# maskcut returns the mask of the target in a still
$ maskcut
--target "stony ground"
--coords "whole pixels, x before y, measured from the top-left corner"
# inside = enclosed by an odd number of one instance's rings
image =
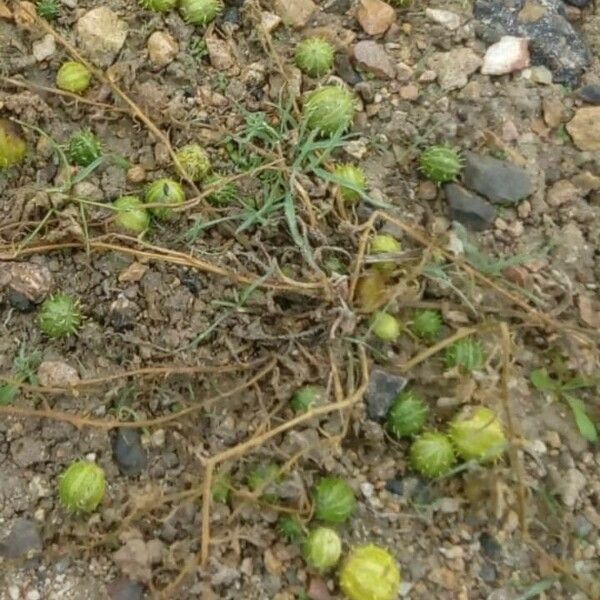
[[[0,599],[108,599],[150,598],[341,599],[335,572],[324,577],[307,570],[298,545],[286,543],[275,527],[280,510],[310,519],[310,489],[321,474],[337,474],[350,482],[360,502],[356,516],[340,532],[347,548],[364,539],[389,547],[404,573],[400,597],[415,599],[578,599],[600,597],[600,452],[579,432],[568,406],[554,394],[537,391],[529,374],[542,366],[563,383],[585,376],[590,384],[576,391],[592,421],[599,422],[598,347],[600,320],[600,16],[587,0],[486,0],[397,2],[394,8],[378,0],[228,1],[215,23],[205,28],[186,25],[176,10],[156,15],[127,0],[64,0],[52,31],[30,15],[27,2],[0,2],[0,117],[19,120],[30,149],[23,165],[0,171],[0,376],[21,390],[0,409]],[[288,173],[299,138],[294,126],[267,155],[258,137],[248,143],[250,113],[261,111],[272,128],[297,117],[303,93],[331,80],[353,89],[360,107],[350,137],[333,150],[331,161],[360,163],[368,176],[368,198],[354,206],[340,206],[333,183],[302,172],[293,191],[299,234],[294,235],[281,206],[268,210],[266,173]],[[432,409],[431,425],[443,425],[462,405],[485,404],[511,420],[512,455],[489,467],[472,466],[433,483],[414,475],[407,463],[407,444],[390,438],[379,419],[403,384],[422,394]],[[173,171],[169,149],[194,140],[208,149],[214,169],[239,186],[230,204],[213,205],[188,185],[188,202],[173,221],[158,222],[140,239],[115,234],[106,203]],[[387,308],[407,323],[416,307],[440,309],[446,323],[438,352],[423,355],[428,346],[406,332],[393,344],[378,342],[370,332],[364,298],[352,288],[373,259],[363,255],[367,225],[395,235],[401,242]],[[106,471],[109,491],[99,510],[88,517],[72,517],[58,504],[58,475],[77,457],[97,461]],[[61,342],[44,337],[36,323],[36,305],[57,289],[78,296],[86,318],[79,333]],[[488,351],[486,366],[468,378],[444,367],[443,339],[473,326]],[[232,474],[232,500],[211,506],[209,558],[201,565],[202,499],[207,463],[231,448],[237,449],[215,468]],[[419,151],[436,142],[460,148],[466,164],[459,182],[441,188],[419,175]],[[292,65],[295,45],[310,34],[325,37],[337,47],[335,71],[318,81],[304,76]],[[91,127],[104,143],[105,159],[87,174],[61,163],[57,150],[79,127]],[[82,100],[54,89],[57,69],[76,50],[101,70]],[[320,383],[340,409],[290,426],[292,391],[305,383]],[[244,482],[249,469],[270,460],[285,468],[275,506],[252,495]]]

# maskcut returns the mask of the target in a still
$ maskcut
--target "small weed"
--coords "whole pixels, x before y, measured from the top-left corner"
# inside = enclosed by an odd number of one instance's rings
[[[190,39],[188,47],[188,52],[196,61],[200,61],[208,56],[208,50],[206,42],[203,36],[197,35],[193,35]]]
[[[0,406],[11,404],[19,395],[19,384],[24,383],[35,386],[40,384],[37,376],[36,371],[42,361],[42,353],[38,350],[28,350],[27,346],[24,344],[20,346],[18,353],[13,360],[13,364],[14,382],[6,381],[3,384],[0,379]]]

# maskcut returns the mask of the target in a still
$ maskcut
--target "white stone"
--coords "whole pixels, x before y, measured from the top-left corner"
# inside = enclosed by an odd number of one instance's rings
[[[261,13],[261,24],[267,33],[270,33],[274,30],[280,25],[282,21],[281,17],[274,13],[266,11]]]
[[[159,67],[164,67],[174,60],[179,51],[179,46],[177,42],[169,33],[161,31],[156,31],[148,38],[147,47],[150,60],[153,64]]]
[[[41,386],[46,387],[68,388],[73,384],[77,383],[80,379],[76,369],[69,365],[61,361],[54,361],[50,360],[42,362],[38,368],[37,374]]]
[[[426,16],[433,21],[445,27],[450,30],[455,30],[459,27],[461,22],[459,15],[450,11],[439,9],[426,8],[425,12]]]
[[[46,34],[42,39],[38,41],[33,43],[32,48],[32,53],[35,59],[40,62],[50,57],[55,53],[56,49],[56,45],[55,38],[50,34]]]
[[[502,75],[511,73],[529,67],[530,63],[530,58],[527,39],[510,36],[503,36],[500,41],[489,47],[484,57],[483,64],[481,70],[482,74],[491,75]]]
[[[126,22],[118,17],[111,9],[105,6],[100,6],[89,11],[80,18],[75,26],[81,49],[90,59],[99,66],[104,67],[111,65],[124,44],[128,31],[128,26]]]

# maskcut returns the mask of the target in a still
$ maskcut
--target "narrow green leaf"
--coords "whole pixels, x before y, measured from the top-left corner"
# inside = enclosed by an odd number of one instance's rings
[[[548,589],[558,580],[558,577],[550,577],[541,580],[535,583],[530,586],[521,594],[514,600],[529,600],[535,598]]]
[[[548,374],[545,368],[541,368],[535,370],[530,373],[530,379],[532,383],[538,390],[543,391],[556,391],[560,387],[559,383],[552,379]]]
[[[565,400],[569,405],[572,411],[578,428],[582,436],[587,440],[591,442],[598,442],[598,433],[595,425],[586,412],[585,403],[580,399],[567,394],[563,394]]]
[[[13,384],[7,383],[0,385],[0,405],[8,405],[12,403],[19,393],[19,388]]]
[[[565,391],[570,391],[584,388],[588,388],[593,387],[599,384],[600,380],[597,378],[587,378],[579,375],[563,384],[562,389]]]

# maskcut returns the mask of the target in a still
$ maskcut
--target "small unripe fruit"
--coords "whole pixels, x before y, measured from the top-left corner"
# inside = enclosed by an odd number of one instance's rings
[[[203,26],[214,20],[222,10],[224,4],[219,0],[181,0],[179,6],[179,10],[183,18],[187,23],[195,25]]]
[[[401,579],[399,567],[391,554],[385,548],[370,544],[352,549],[341,570],[340,577],[340,585],[343,592],[349,600],[396,600],[399,591]]]
[[[277,502],[278,495],[275,487],[280,478],[281,469],[276,463],[263,463],[255,466],[247,476],[247,484],[251,491],[256,492],[261,490],[261,498],[267,502]]]
[[[325,391],[323,387],[315,385],[306,385],[296,390],[292,397],[291,404],[295,412],[305,412],[312,408],[323,401],[325,393]]]
[[[361,192],[365,192],[367,185],[367,181],[363,170],[360,168],[351,164],[342,164],[337,166],[334,171],[334,175],[340,180],[339,187],[341,196],[345,201],[352,202],[359,200],[361,197]]]
[[[140,0],[141,6],[149,10],[157,12],[165,12],[174,8],[177,4],[177,0]]]
[[[492,461],[500,457],[506,448],[507,442],[502,425],[495,412],[486,407],[477,407],[472,412],[471,416],[459,416],[450,423],[450,436],[459,455],[466,460],[476,460],[482,462]]]
[[[92,512],[98,507],[104,496],[106,484],[104,470],[93,462],[81,460],[71,464],[60,477],[59,490],[59,497],[66,509],[72,512]]]
[[[408,391],[398,395],[388,413],[386,425],[388,430],[397,437],[405,437],[417,435],[423,428],[427,421],[429,411],[428,407],[422,399],[412,392]]]
[[[342,544],[340,536],[332,529],[324,527],[320,527],[311,531],[304,545],[304,557],[308,565],[313,568],[322,573],[334,567],[338,562],[341,556],[342,550]]]
[[[194,181],[199,181],[203,179],[208,175],[211,166],[209,157],[206,151],[198,144],[190,144],[182,147],[176,151],[176,156],[179,163],[184,174]]]
[[[304,102],[303,114],[309,129],[315,130],[326,137],[347,130],[352,123],[355,111],[355,100],[353,94],[345,88],[337,85],[331,85],[322,87],[308,94]]]
[[[374,236],[370,245],[370,254],[384,254],[400,252],[402,248],[401,243],[394,237],[388,234],[379,234]],[[374,268],[378,269],[383,273],[390,273],[394,271],[396,267],[396,263],[393,261],[382,261],[374,264]]]
[[[0,119],[0,168],[6,167],[10,167],[20,162],[25,158],[27,151],[27,146],[25,141],[21,136],[21,130],[18,125],[6,119]]]
[[[53,21],[60,15],[61,9],[59,0],[38,0],[36,3],[36,11],[39,16],[44,19],[48,21]]]
[[[84,64],[73,61],[66,61],[60,68],[56,77],[56,83],[58,88],[67,91],[75,93],[80,93],[86,90],[89,86],[91,82],[91,73]]]
[[[223,176],[215,173],[206,177],[204,184],[207,188],[209,185],[212,189],[206,199],[212,204],[217,205],[228,205],[236,201],[239,197],[239,192],[237,186],[232,182],[227,182]]]
[[[413,469],[423,475],[429,478],[435,478],[447,474],[456,463],[456,459],[452,443],[449,437],[442,433],[433,431],[421,434],[413,443],[410,449],[410,462]]]
[[[437,146],[431,146],[422,153],[419,160],[420,164],[420,169],[427,178],[439,184],[454,181],[457,179],[462,169],[463,163],[460,153],[456,150],[446,145],[439,145]]]
[[[423,339],[434,339],[440,335],[443,325],[442,317],[438,311],[427,309],[423,309],[421,310],[415,311],[412,322],[411,329],[415,335]]]
[[[468,373],[480,369],[485,365],[486,357],[485,351],[480,341],[470,338],[464,338],[453,343],[446,351],[445,357],[446,367],[451,368],[456,367],[463,371]]]
[[[339,524],[344,522],[350,518],[354,512],[356,507],[356,499],[352,488],[342,479],[335,477],[325,477],[318,482],[313,491],[313,496],[315,507],[315,517],[324,522],[330,524]]]
[[[38,316],[38,323],[42,332],[48,336],[54,338],[62,338],[74,334],[80,327],[83,319],[80,310],[78,301],[70,295],[63,293],[56,293],[49,297],[42,303]]]
[[[145,231],[150,226],[150,217],[141,200],[136,196],[122,196],[112,204],[116,212],[115,221],[120,227],[135,234],[139,234]]]
[[[401,332],[401,327],[398,319],[389,313],[382,311],[378,311],[373,316],[371,320],[371,328],[374,334],[382,341],[391,342],[395,341],[399,336]]]
[[[329,72],[333,68],[335,50],[332,45],[324,39],[317,37],[304,39],[298,46],[295,55],[295,61],[297,66],[305,73],[312,77],[319,77]]]
[[[185,200],[185,193],[183,187],[177,182],[168,178],[161,178],[149,184],[145,192],[144,201],[148,204],[161,204],[165,205],[182,204]],[[173,216],[173,209],[167,206],[155,206],[150,209],[155,216],[159,219],[167,219]]]
[[[79,166],[88,166],[102,155],[103,148],[101,143],[97,136],[89,129],[83,129],[74,133],[70,138],[68,143],[67,152],[69,159]]]
[[[283,514],[278,518],[277,525],[277,529],[279,533],[287,542],[294,543],[299,542],[305,535],[302,525],[297,519],[287,514]]]

